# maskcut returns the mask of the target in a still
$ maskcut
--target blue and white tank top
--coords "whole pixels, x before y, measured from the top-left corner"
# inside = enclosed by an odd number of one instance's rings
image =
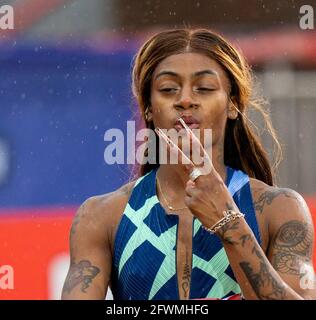
[[[156,191],[156,169],[139,178],[136,182],[119,224],[115,238],[112,272],[112,290],[114,299],[123,300],[167,300],[179,300],[179,293],[176,269],[178,216],[167,214],[157,198]],[[190,299],[207,298],[223,298],[241,292],[229,263],[227,255],[219,238],[203,229],[199,220],[193,217],[192,238],[192,266],[190,290]],[[257,240],[261,244],[259,230],[252,199],[249,179],[248,175],[241,171],[226,167],[227,172],[226,179],[226,185],[240,211],[244,213],[246,221],[252,230]]]

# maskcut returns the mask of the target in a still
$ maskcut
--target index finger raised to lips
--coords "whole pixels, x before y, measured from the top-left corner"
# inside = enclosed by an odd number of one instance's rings
[[[202,151],[203,156],[203,168],[209,173],[213,167],[212,161],[211,158],[211,149],[210,152],[210,156],[202,145],[200,141],[196,136],[193,131],[189,128],[182,118],[179,118],[179,121],[182,125],[186,131],[189,138],[192,142],[192,148],[199,148],[199,151]]]
[[[186,168],[190,167],[189,168],[194,167],[194,164],[184,153],[166,134],[158,127],[154,129],[156,130],[155,131],[160,138],[163,139],[168,146],[170,151],[171,152],[175,155],[178,155],[179,152],[185,160],[186,161],[185,165],[183,162],[183,164]]]

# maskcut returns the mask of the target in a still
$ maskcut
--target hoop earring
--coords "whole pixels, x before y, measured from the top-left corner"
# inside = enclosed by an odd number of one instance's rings
[[[147,107],[144,112],[144,117],[147,122],[148,120],[148,107]]]
[[[148,118],[149,106],[147,106],[145,110],[144,115],[146,121],[149,122]]]
[[[232,116],[232,111],[234,114],[232,120],[238,120],[240,112],[238,108],[236,106],[234,102],[230,99],[231,104],[233,108],[232,107],[229,111]],[[235,114],[236,116],[234,119]]]

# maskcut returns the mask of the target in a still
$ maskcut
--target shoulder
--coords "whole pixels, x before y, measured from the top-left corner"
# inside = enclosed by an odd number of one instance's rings
[[[98,239],[103,242],[106,240],[111,242],[113,232],[119,222],[128,201],[134,185],[136,181],[133,181],[126,184],[114,191],[106,194],[93,196],[84,201],[79,208],[73,220],[70,235],[71,238],[78,234],[84,234],[86,239],[92,239],[96,240]]]
[[[127,205],[126,204],[129,198],[131,192],[136,181],[131,182],[126,184],[114,191],[106,194],[93,196],[84,201],[82,205],[80,206],[79,211],[87,215],[92,219],[97,218],[106,218],[106,216],[111,216],[113,213],[113,210],[116,211],[123,205]],[[109,214],[110,211],[112,214]]]
[[[284,224],[301,226],[301,228],[311,226],[313,225],[310,213],[307,205],[303,197],[297,192],[288,188],[281,188],[274,186],[270,186],[256,179],[250,178],[250,182],[254,205],[257,215],[262,215],[268,227],[270,236],[276,234]]]

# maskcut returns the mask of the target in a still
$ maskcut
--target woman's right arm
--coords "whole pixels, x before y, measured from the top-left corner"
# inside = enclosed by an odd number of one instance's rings
[[[136,181],[132,181],[114,192],[105,195],[92,197],[85,201],[78,210],[76,215],[73,221],[70,233],[70,267],[62,291],[62,299],[94,299],[105,299],[111,276],[112,258],[112,254],[115,232],[129,198],[134,185]]]
[[[107,227],[104,218],[108,215],[106,211],[111,210],[111,202],[99,196],[90,198],[84,202],[78,210],[76,216],[74,217],[70,233],[70,266],[63,288],[62,295],[62,299],[105,299],[106,294],[111,272],[111,266],[112,260]]]

